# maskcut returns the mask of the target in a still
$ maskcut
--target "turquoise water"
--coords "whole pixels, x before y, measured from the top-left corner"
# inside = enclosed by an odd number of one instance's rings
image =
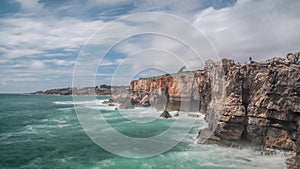
[[[238,169],[243,168],[247,169],[252,168],[267,168],[278,169],[285,168],[285,158],[279,153],[274,156],[262,156],[257,152],[249,148],[240,150],[232,148],[221,147],[214,145],[203,145],[195,144],[196,140],[195,137],[200,127],[207,125],[202,118],[197,119],[196,123],[184,140],[170,150],[164,153],[153,157],[137,159],[121,157],[108,152],[95,144],[84,132],[78,120],[73,106],[72,97],[68,96],[17,95],[2,94],[0,97],[0,168],[71,168],[128,169],[153,169],[160,168],[205,169],[234,168]],[[103,109],[110,124],[118,131],[124,134],[134,137],[149,137],[160,133],[167,129],[172,125],[173,121],[169,119],[160,119],[143,127],[128,125],[127,120],[120,117],[120,114],[116,114],[113,107],[99,106]],[[125,110],[120,112],[129,116],[130,120],[145,120],[153,118],[160,114],[153,109],[136,109],[134,110]],[[98,100],[108,99],[106,97],[97,97]],[[186,116],[187,124],[191,121]]]

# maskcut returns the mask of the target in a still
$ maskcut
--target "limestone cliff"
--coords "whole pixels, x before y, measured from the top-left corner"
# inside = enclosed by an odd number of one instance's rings
[[[143,106],[149,106],[151,105],[159,109],[167,108],[167,110],[178,110],[180,109],[186,111],[199,111],[200,107],[200,103],[205,103],[201,108],[202,111],[206,111],[206,106],[209,102],[210,94],[208,89],[209,85],[207,85],[209,80],[205,71],[194,71],[196,72],[181,73],[173,75],[166,75],[158,77],[148,78],[136,80],[132,81],[130,85],[131,95],[131,99],[133,104],[139,104]]]
[[[249,142],[267,147],[297,151],[297,155],[295,158],[288,160],[289,167],[291,168],[300,161],[299,137],[300,115],[300,53],[289,54],[284,58],[275,58],[260,62],[253,62],[246,64],[236,64],[234,61],[225,59],[218,63],[208,61],[204,70],[150,78],[146,78],[132,81],[130,85],[131,95],[131,103],[135,105],[146,106],[152,106],[161,109],[191,111],[199,111],[206,114],[206,119],[209,125],[208,129],[200,131],[200,137],[206,133],[211,133],[206,139],[222,142],[229,142],[245,140]]]

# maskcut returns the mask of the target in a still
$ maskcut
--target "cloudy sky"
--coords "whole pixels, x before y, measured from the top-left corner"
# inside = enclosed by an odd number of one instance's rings
[[[86,68],[86,74],[93,72],[96,77],[95,83],[99,85],[105,83],[125,84],[134,77],[151,74],[176,72],[183,65],[187,65],[191,69],[201,68],[202,62],[192,57],[192,52],[187,52],[186,41],[192,42],[188,46],[195,48],[199,47],[203,55],[209,57],[214,55],[234,59],[239,62],[246,62],[250,56],[255,60],[261,60],[275,56],[285,57],[286,53],[300,51],[300,35],[299,31],[300,23],[300,1],[296,0],[196,0],[91,0],[84,1],[75,0],[1,0],[0,5],[0,91],[5,93],[26,92],[72,86],[74,67]],[[145,16],[145,12],[156,12],[169,14],[172,18]],[[135,35],[131,33],[144,31],[164,32],[161,34],[148,34]],[[113,41],[127,33],[131,35],[117,43]],[[201,37],[196,35],[194,28],[201,32]],[[181,38],[174,38],[165,34],[176,35]],[[114,21],[114,27],[106,26]],[[198,41],[205,36],[206,41]],[[208,59],[203,56],[202,61]],[[79,73],[84,74],[81,68]],[[113,74],[117,74],[114,78],[112,81]],[[209,44],[213,47],[205,46]],[[129,14],[130,18],[126,18]],[[109,27],[104,31],[105,27]]]

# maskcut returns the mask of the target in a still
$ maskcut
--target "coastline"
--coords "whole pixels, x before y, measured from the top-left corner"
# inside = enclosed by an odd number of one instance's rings
[[[300,108],[299,104],[300,90],[300,53],[290,53],[284,58],[274,58],[259,62],[252,61],[246,64],[240,64],[228,59],[224,59],[218,62],[207,61],[206,66],[204,70],[192,71],[147,78],[143,78],[131,81],[130,88],[124,86],[124,90],[116,93],[111,92],[107,95],[111,96],[112,100],[121,104],[122,108],[127,109],[134,107],[152,107],[162,110],[172,111],[176,110],[201,112],[206,115],[205,119],[208,124],[208,128],[199,131],[198,140],[205,139],[205,144],[215,144],[227,146],[234,146],[246,143],[251,145],[262,146],[262,152],[271,155],[273,151],[280,150],[295,152],[295,156],[287,160],[287,168],[296,168],[300,166],[300,121]],[[84,88],[86,89],[76,91],[78,95],[91,95],[97,93],[95,88]],[[224,84],[223,89],[217,84]],[[42,93],[48,94],[52,92],[43,91]],[[193,96],[190,95],[190,91],[193,91]],[[221,78],[220,74],[226,75]],[[66,95],[63,91],[61,95]],[[210,93],[214,91],[217,93]],[[206,134],[209,133],[208,138]]]
[[[86,95],[105,96],[111,96],[111,94],[115,92],[118,93],[122,92],[129,89],[129,87],[127,86],[115,86],[103,85],[99,85],[101,86],[90,87],[76,88],[78,87],[70,88],[72,87],[54,89],[50,89],[42,91],[37,91],[29,93],[25,93],[23,94],[38,95]]]

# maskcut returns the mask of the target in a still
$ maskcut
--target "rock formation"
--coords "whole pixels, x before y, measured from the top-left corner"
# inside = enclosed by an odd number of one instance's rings
[[[160,109],[190,111],[199,111],[206,114],[206,119],[208,123],[208,128],[199,132],[201,140],[201,135],[206,136],[206,139],[218,142],[233,142],[246,141],[269,148],[275,148],[295,151],[298,155],[288,160],[288,167],[300,166],[300,141],[299,137],[300,119],[300,53],[290,54],[284,58],[275,58],[260,62],[256,62],[252,61],[247,64],[236,64],[233,60],[224,59],[218,63],[207,61],[205,69],[191,72],[184,72],[171,75],[166,75],[158,77],[146,78],[132,81],[130,85],[131,95],[131,103],[135,105],[144,106],[152,106]]]
[[[172,117],[169,113],[168,111],[164,110],[162,114],[161,113],[160,117],[167,118],[172,118]]]
[[[146,78],[132,81],[130,86],[132,103],[136,105],[149,106],[150,105],[159,109],[176,110],[180,109],[184,111],[199,111],[200,106],[200,102],[203,103],[209,102],[209,93],[206,91],[208,87],[206,80],[208,80],[207,76],[205,71],[194,71],[196,72],[180,73],[176,74],[150,78]],[[203,104],[201,109],[205,110],[207,104]]]

